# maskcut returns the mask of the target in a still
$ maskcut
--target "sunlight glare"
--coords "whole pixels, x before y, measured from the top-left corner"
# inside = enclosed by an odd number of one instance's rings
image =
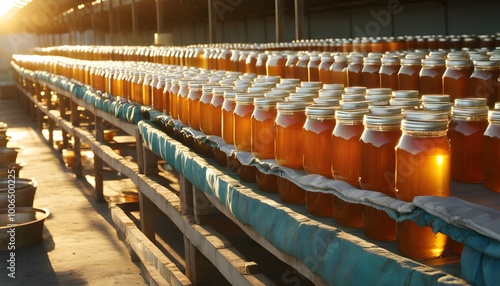
[[[0,19],[2,18],[7,19],[11,18],[13,15],[25,6],[31,2],[31,0],[3,0],[0,6]]]

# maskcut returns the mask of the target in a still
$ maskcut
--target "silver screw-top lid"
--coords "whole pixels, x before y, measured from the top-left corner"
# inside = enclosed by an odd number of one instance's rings
[[[489,113],[489,120],[492,121],[496,121],[500,122],[500,110],[496,109],[495,110],[491,110]]]
[[[319,97],[328,97],[341,98],[341,97],[344,92],[343,90],[321,90],[319,93]]]
[[[371,115],[384,116],[398,115],[402,114],[402,108],[397,106],[370,106],[369,108]]]
[[[366,94],[366,92],[367,88],[362,86],[351,86],[349,87],[345,87],[344,92],[344,93],[349,94]]]
[[[486,106],[487,104],[487,98],[458,98],[460,99],[455,99],[454,107],[469,107]]]
[[[367,109],[367,111],[369,107],[369,103],[366,101],[361,101],[353,102],[345,101],[341,100],[340,103],[341,109],[346,110],[350,110]]]
[[[314,104],[307,107],[306,106],[305,114],[308,116],[312,117],[329,118],[333,118],[335,115],[335,111],[340,107],[336,106],[319,106],[315,104]]]
[[[419,91],[417,90],[396,90],[392,92],[392,97],[396,99],[414,99],[419,97]]]
[[[334,97],[329,98],[325,98],[319,97],[318,98],[314,98],[314,104],[317,106],[331,106],[340,107],[340,100],[337,98],[332,98]]]
[[[318,89],[318,90],[322,88],[323,84],[324,83],[317,81],[319,82],[311,81],[307,82],[303,81],[302,83],[301,81],[300,87],[302,87]]]
[[[344,102],[363,101],[365,100],[365,95],[363,94],[342,94],[342,96],[341,97]]]
[[[451,111],[453,105],[449,102],[423,102],[423,106],[424,110],[431,111],[452,112]]]
[[[370,89],[366,89],[366,95],[374,95],[387,94],[391,95],[392,93],[392,89],[390,88],[368,88]]]
[[[443,94],[424,94],[426,95],[422,95],[421,100],[422,98],[423,103],[440,102],[445,102],[449,103],[451,99],[450,96],[451,95]]]
[[[409,131],[446,131],[448,127],[448,112],[435,112],[418,110],[404,110],[403,113],[405,118],[402,122],[402,130]]]
[[[399,113],[401,114],[391,115],[381,115],[365,114],[363,120],[363,124],[366,126],[372,125],[381,126],[400,126],[402,121],[404,118],[403,114]]]
[[[235,100],[237,104],[253,104],[255,98],[260,97],[264,97],[264,94],[257,94],[241,93],[237,93],[235,97]]]
[[[265,108],[276,107],[277,103],[283,101],[283,98],[277,97],[257,97],[253,98],[253,103],[256,108],[261,108],[259,107]]]
[[[310,105],[312,104],[308,102],[298,101],[286,101],[284,102],[279,102],[277,103],[277,107],[278,111],[305,111],[305,108]]]
[[[323,84],[322,90],[321,91],[338,90],[339,90],[343,91],[344,89],[344,85],[342,84]]]
[[[348,120],[361,121],[363,120],[363,116],[369,112],[370,111],[366,108],[367,109],[360,109],[346,110],[342,109],[336,110],[335,115],[335,119],[340,120]]]

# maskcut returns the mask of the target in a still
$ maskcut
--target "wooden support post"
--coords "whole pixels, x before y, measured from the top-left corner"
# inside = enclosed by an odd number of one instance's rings
[[[277,43],[285,41],[284,40],[285,18],[285,5],[284,0],[275,0],[275,20],[276,32],[275,39]]]
[[[47,115],[48,131],[48,142],[50,147],[53,148],[54,148],[54,136],[55,122],[48,116]]]
[[[184,176],[180,175],[179,176],[180,195],[181,207],[181,214],[186,215],[191,215],[194,213],[193,208],[193,190],[192,192],[193,187],[190,181],[185,178]]]
[[[58,95],[59,107],[60,115],[63,119],[67,120],[69,119],[66,113],[67,109],[67,103],[68,101],[66,97],[61,95]],[[63,128],[62,131],[62,147],[63,149],[67,149],[69,146],[69,135]]]
[[[145,172],[145,149],[147,148],[143,148],[142,143],[142,137],[140,133],[138,128],[136,128],[135,131],[135,135],[134,135],[136,142],[136,152],[137,158],[138,170],[140,174],[144,174]]]
[[[209,260],[192,244],[186,236],[184,236],[185,263],[185,274],[191,282],[195,285],[211,285],[211,264]]]
[[[193,194],[193,204],[194,216],[197,224],[202,224],[203,220],[203,216],[206,216],[212,214],[211,209],[211,204],[204,193],[194,187],[192,188]]]
[[[208,27],[209,39],[209,43],[217,43],[217,25],[218,23],[216,15],[214,6],[215,0],[207,0],[208,10]]]
[[[295,39],[298,40],[303,39],[304,35],[304,0],[295,0]]]
[[[150,176],[151,175],[157,175],[158,173],[158,157],[155,153],[148,149],[144,147],[143,148],[143,174]]]
[[[94,162],[95,180],[96,200],[99,202],[104,202],[103,187],[103,160],[98,156],[94,152]],[[104,142],[104,122],[102,118],[95,116],[95,137],[97,141],[101,143]]]
[[[83,169],[81,157],[81,141],[79,137],[78,136],[74,136],[73,140],[74,145],[73,147],[74,149],[75,163],[73,167],[73,171],[75,174],[77,178],[83,178]],[[78,104],[71,100],[70,103],[70,107],[71,111],[70,116],[70,120],[73,127],[79,127],[80,125],[80,118],[78,108]]]
[[[154,222],[156,207],[152,201],[146,196],[141,192],[139,192],[140,219],[141,225],[141,230],[153,243],[156,241],[155,236],[155,231]]]

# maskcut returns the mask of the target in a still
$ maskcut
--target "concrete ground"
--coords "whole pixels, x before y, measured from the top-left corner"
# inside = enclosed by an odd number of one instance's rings
[[[25,162],[26,166],[20,172],[21,178],[34,178],[38,184],[34,202],[35,207],[47,208],[51,213],[44,223],[43,241],[16,251],[16,266],[15,279],[8,277],[9,271],[6,267],[9,251],[0,251],[0,285],[147,285],[140,272],[140,266],[130,260],[130,256],[124,244],[118,239],[110,218],[108,203],[95,203],[92,187],[77,178],[63,163],[58,150],[50,148],[47,143],[34,128],[35,124],[21,108],[16,100],[8,99],[0,99],[0,121],[8,123],[7,134],[12,137],[8,146],[13,147],[22,146],[23,148],[19,153],[17,162]],[[111,197],[118,190],[111,190]]]

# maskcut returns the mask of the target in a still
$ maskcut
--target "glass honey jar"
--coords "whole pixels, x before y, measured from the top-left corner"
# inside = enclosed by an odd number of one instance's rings
[[[284,56],[280,53],[272,53],[269,57],[267,62],[266,63],[266,74],[269,76],[279,76],[283,78],[287,77],[286,76],[286,62],[287,60],[285,56]]]
[[[296,65],[298,61],[298,56],[295,54],[290,54],[287,56],[286,67],[286,78],[290,78],[294,79],[297,78],[296,69]]]
[[[381,67],[381,59],[377,57],[365,57],[363,60],[364,64],[361,72],[362,74],[362,86],[369,88],[379,88],[380,86],[380,76],[379,71]]]
[[[211,123],[210,118],[210,110],[211,106],[210,105],[212,100],[213,94],[213,89],[220,86],[211,84],[204,84],[202,87],[202,92],[201,96],[199,100],[200,121],[199,126],[201,132],[208,135],[212,134],[210,127]]]
[[[442,94],[449,94],[452,101],[458,98],[464,98],[469,97],[470,93],[470,77],[472,73],[471,68],[473,63],[469,60],[464,58],[457,60],[446,60],[446,69],[442,77],[443,87]]]
[[[319,80],[319,66],[321,62],[321,58],[319,56],[315,55],[311,55],[309,59],[309,61],[307,65],[308,81],[311,82],[318,82]]]
[[[474,61],[474,70],[470,77],[470,93],[469,93],[471,97],[479,97],[488,99],[488,104],[487,104],[489,108],[494,108],[494,105],[500,98],[497,98],[498,81],[497,81],[500,75],[499,62],[497,61]]]
[[[500,193],[500,120],[500,109],[496,109],[489,112],[489,124],[484,134],[482,142],[482,168],[484,179],[484,186],[490,190]]]
[[[143,105],[150,106],[152,105],[152,91],[151,82],[153,79],[151,74],[147,73],[145,73],[143,78],[142,87],[142,101]]]
[[[331,79],[332,83],[337,84],[341,84],[346,87],[347,85],[348,87],[347,72],[347,68],[348,64],[347,57],[344,55],[337,55],[335,56],[334,57],[334,63],[331,65],[330,70]]]
[[[331,145],[332,151],[331,169],[332,177],[337,180],[341,180],[348,183],[354,187],[359,187],[359,178],[358,174],[359,158],[359,140],[364,129],[363,122],[363,116],[368,113],[368,109],[361,109],[357,110],[337,110],[335,116],[336,124],[332,133],[332,141]],[[353,203],[346,202],[334,196],[334,210],[333,215],[336,223],[343,226],[357,228],[362,228],[362,205]]]
[[[334,62],[334,57],[331,56],[330,53],[323,53],[319,56],[321,57],[321,62],[319,66],[318,65],[319,75],[319,81],[323,83],[324,84],[331,84],[333,83],[331,74],[330,69],[330,68]]]
[[[169,102],[170,100],[169,109],[169,114],[175,119],[179,119],[179,98],[178,94],[180,89],[180,80],[178,79],[172,79],[169,94]]]
[[[451,176],[452,180],[464,183],[478,183],[483,181],[482,165],[481,161],[483,140],[483,136],[488,126],[488,107],[485,105],[475,105],[479,102],[475,99],[455,99],[455,105],[452,110],[452,119],[449,126],[448,135],[451,147]],[[483,102],[486,103],[486,98]]]
[[[188,115],[187,124],[193,129],[199,131],[200,129],[200,99],[202,95],[202,84],[197,82],[190,82],[188,85],[189,91],[186,97],[188,109]]]
[[[401,123],[403,116],[400,109],[387,109],[386,111],[393,111],[400,114],[382,116],[378,115],[364,115],[364,130],[361,136],[359,144],[359,183],[361,188],[364,189],[383,193],[390,197],[395,197],[394,183],[395,173],[395,148],[401,136]],[[393,241],[396,239],[395,228],[395,221],[388,216],[384,211],[367,206],[363,206],[363,226],[365,235],[372,239],[383,241]]]
[[[406,118],[402,122],[402,136],[396,148],[396,177],[395,182],[396,198],[406,202],[411,202],[417,196],[441,196],[445,197],[450,195],[451,157],[451,148],[447,138],[448,114],[423,111],[404,111]],[[410,220],[397,222],[396,231],[399,252],[403,255],[415,259],[431,259],[441,256],[446,247],[447,237],[442,233],[433,233],[431,226],[420,226]]]
[[[295,72],[296,78],[300,79],[302,81],[308,81],[308,71],[307,67],[310,59],[308,55],[303,54],[298,57],[298,60],[295,66]]]
[[[362,78],[363,58],[362,56],[358,55],[351,55],[348,57],[347,76],[347,85],[345,86],[361,86],[363,85]]]
[[[179,82],[180,88],[179,86],[179,91],[177,95],[178,101],[178,117],[181,122],[185,125],[188,125],[189,111],[188,103],[189,85],[190,80],[180,80]]]
[[[303,132],[303,126],[306,120],[305,109],[310,104],[306,102],[295,101],[293,102],[278,102],[277,107],[278,113],[275,122],[275,159],[280,166],[298,170],[303,170],[303,155],[304,151]],[[277,182],[278,184],[278,191],[280,198],[283,202],[300,204],[305,203],[305,191],[289,181],[285,178],[279,177]]]
[[[392,56],[383,56],[381,60],[381,66],[379,71],[380,81],[380,88],[390,88],[391,90],[395,90],[399,89],[398,80],[398,73],[401,66],[400,63],[400,58],[394,55]]]
[[[419,90],[420,86],[420,78],[419,74],[421,69],[421,58],[406,58],[401,60],[401,67],[398,73],[398,90]]]
[[[222,104],[221,111],[221,135],[226,144],[234,144],[233,125],[233,114],[236,103],[235,100],[236,92],[232,92],[226,91],[224,94],[224,100]],[[211,128],[214,130],[214,123]]]
[[[442,93],[442,78],[446,68],[444,59],[436,58],[428,58],[426,59],[422,59],[422,67],[419,74],[420,81],[419,88],[420,94],[437,94]]]
[[[303,166],[307,174],[317,174],[328,178],[332,178],[331,171],[331,137],[335,124],[335,110],[339,109],[339,106],[325,107],[315,105],[307,106],[305,113],[307,118],[304,127],[304,143]],[[306,191],[306,197],[305,201],[307,211],[314,216],[329,217],[333,216],[333,195],[327,193]]]
[[[254,105],[255,107],[251,117],[251,150],[253,155],[258,159],[262,160],[275,158],[275,149],[274,151],[275,135],[274,124],[277,114],[276,103],[284,100],[280,97],[259,97],[254,99]],[[260,190],[266,192],[278,192],[277,176],[272,174],[266,174],[257,170],[256,175],[256,182]]]

